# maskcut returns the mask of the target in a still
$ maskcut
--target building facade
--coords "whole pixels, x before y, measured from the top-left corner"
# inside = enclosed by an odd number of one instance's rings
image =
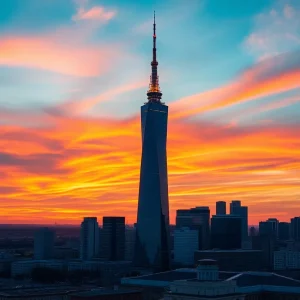
[[[282,241],[286,241],[290,239],[290,223],[286,222],[279,222],[278,225],[278,239]]]
[[[291,219],[291,235],[292,239],[296,240],[300,240],[300,217],[295,217]]]
[[[46,227],[37,230],[34,235],[34,259],[40,260],[49,259],[53,258],[54,254],[54,252],[55,232],[52,230]]]
[[[182,227],[174,230],[174,262],[179,264],[183,266],[193,266],[194,262],[194,252],[199,249],[199,235],[198,230],[192,229],[186,227]]]
[[[244,206],[241,205],[241,201],[239,200],[233,200],[230,204],[230,214],[240,216],[242,219],[242,233],[241,231],[242,236],[242,240],[246,240],[248,237],[248,207]]]
[[[226,215],[226,202],[224,201],[217,201],[216,204],[216,215]]]
[[[242,245],[241,233],[242,229],[242,222],[241,217],[232,215],[220,215],[216,216],[212,216],[211,223],[211,248],[214,249],[228,250],[235,249],[241,249]]]
[[[199,231],[199,249],[209,249],[210,243],[210,211],[209,207],[204,206],[202,207],[197,207],[189,209],[181,209],[176,211],[176,228],[187,227],[191,229],[195,229]]]
[[[120,261],[125,260],[125,217],[103,217],[103,225],[101,235],[101,248],[103,252],[103,259],[111,261]]]
[[[80,258],[83,260],[89,260],[91,259],[99,256],[99,226],[96,217],[85,217],[82,223],[81,222],[80,239]]]
[[[147,92],[148,100],[141,108],[142,146],[138,208],[136,232],[136,243],[134,261],[135,265],[141,267],[147,267],[159,270],[167,270],[170,266],[170,248],[169,225],[169,211],[168,188],[167,163],[167,151],[166,153],[167,137],[168,108],[161,100],[162,93],[160,91],[157,72],[158,63],[156,59],[156,25],[154,19],[153,48],[152,73],[148,93]]]

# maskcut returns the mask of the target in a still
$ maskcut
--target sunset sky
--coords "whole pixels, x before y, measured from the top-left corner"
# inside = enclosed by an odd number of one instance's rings
[[[0,223],[79,224],[84,216],[96,216],[101,220],[104,215],[125,215],[127,224],[135,222],[136,218],[141,150],[140,107],[145,102],[150,73],[153,10],[156,9],[158,66],[163,100],[169,107],[168,159],[170,214],[173,224],[176,209],[207,205],[215,213],[215,202],[221,200],[230,201],[236,199],[249,206],[249,224],[255,224],[269,217],[276,217],[285,222],[300,212],[300,0],[161,0],[8,0],[0,3]]]

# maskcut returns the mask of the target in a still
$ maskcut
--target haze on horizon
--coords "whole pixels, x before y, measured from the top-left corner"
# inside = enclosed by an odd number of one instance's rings
[[[191,0],[186,6],[186,0],[140,1],[139,5],[123,0],[11,0],[0,2],[0,223],[41,224],[79,224],[84,216],[125,215],[127,224],[135,222],[137,206],[141,151],[140,107],[145,101],[149,81],[152,50],[152,13],[156,10],[157,36],[157,55],[162,99],[169,107],[168,146],[168,160],[170,215],[173,224],[176,209],[209,205],[213,214],[217,200],[231,201],[237,198],[249,207],[249,225],[269,217],[276,217],[283,221],[290,220],[300,208],[300,3],[290,0],[241,1],[230,0],[223,4],[216,0]]]

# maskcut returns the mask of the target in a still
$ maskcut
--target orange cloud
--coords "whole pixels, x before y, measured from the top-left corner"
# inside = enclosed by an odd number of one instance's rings
[[[0,39],[0,65],[35,68],[69,75],[85,77],[99,75],[105,72],[119,53],[116,51],[107,47],[100,48],[95,46],[83,46],[73,45],[66,43],[59,42],[52,38],[26,37],[8,37]]]
[[[209,93],[209,98],[205,98],[206,93],[200,94],[190,97],[187,102],[183,99],[179,100],[179,102],[175,104],[175,109],[178,111],[174,113],[173,118],[181,118],[194,115],[205,112],[248,101],[280,93],[300,87],[300,70],[298,71],[291,71],[287,73],[276,76],[276,77],[247,84],[248,82],[238,81],[238,84],[231,84],[225,87],[219,88],[210,92]],[[203,99],[204,103],[211,102],[201,106],[202,99]],[[190,105],[191,104],[193,108],[189,109]],[[201,107],[196,107],[196,103]]]
[[[136,218],[141,148],[140,121],[138,116],[126,120],[102,119],[88,119],[81,117],[69,117],[61,115],[52,125],[39,128],[30,128],[6,126],[0,127],[0,172],[2,180],[0,188],[1,199],[0,206],[0,214],[2,222],[36,223],[79,223],[83,216],[96,215],[100,218],[104,215],[112,214],[125,215],[128,223],[133,223]],[[300,148],[299,125],[291,126],[268,125],[244,128],[227,128],[219,125],[202,122],[187,122],[180,120],[170,120],[168,137],[168,160],[171,221],[174,222],[176,209],[191,207],[197,205],[210,205],[213,213],[215,201],[222,199],[228,201],[238,198],[242,200],[244,204],[249,205],[250,223],[256,223],[262,218],[261,213],[268,212],[270,216],[280,216],[281,220],[288,220],[299,208]],[[287,203],[283,208],[281,204],[283,200]]]
[[[175,102],[173,106],[174,112],[171,118],[182,118],[192,116],[201,113],[260,98],[292,90],[300,87],[300,69],[299,52],[290,54],[290,53],[278,56],[264,61],[248,70],[239,76],[235,81],[210,91],[183,98]]]

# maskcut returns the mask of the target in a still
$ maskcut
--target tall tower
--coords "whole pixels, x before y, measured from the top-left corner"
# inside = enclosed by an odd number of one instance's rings
[[[169,218],[168,187],[166,146],[167,140],[168,107],[160,101],[162,94],[160,90],[157,69],[158,63],[156,57],[156,34],[155,13],[154,13],[153,36],[153,58],[151,64],[151,74],[149,88],[147,94],[148,100],[141,108],[142,146],[142,153],[140,175],[139,197],[136,232],[136,238],[134,262],[136,266],[147,267],[157,270],[168,270],[170,266]]]

